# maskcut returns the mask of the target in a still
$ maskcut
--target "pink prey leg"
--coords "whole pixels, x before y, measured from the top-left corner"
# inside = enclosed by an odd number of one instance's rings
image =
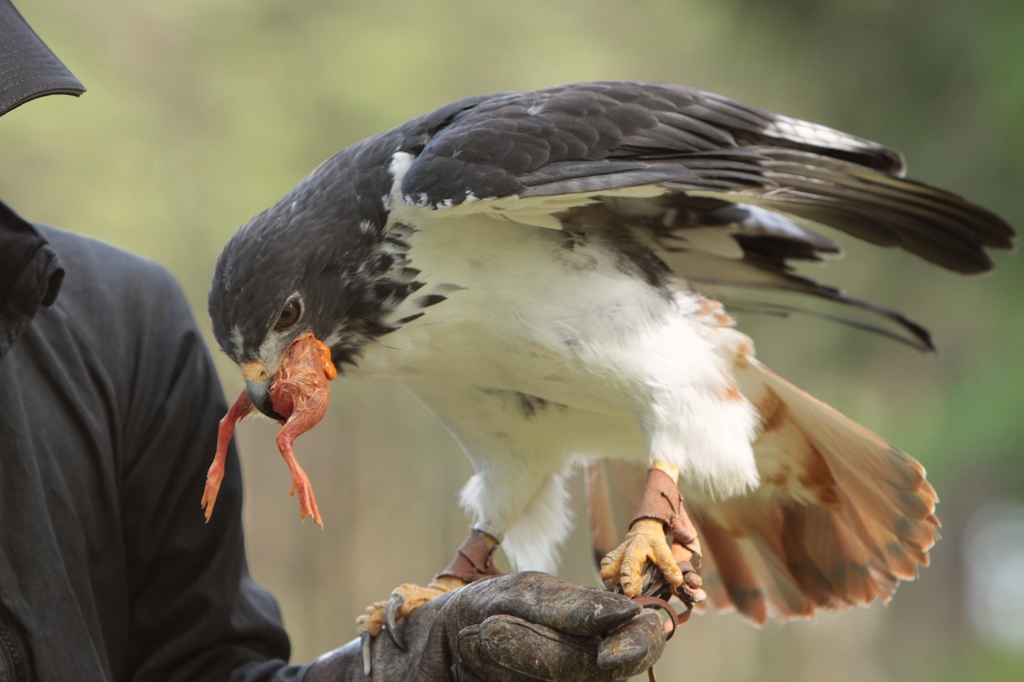
[[[279,433],[276,439],[278,447],[292,475],[292,482],[289,494],[293,496],[298,492],[300,507],[300,516],[303,521],[308,516],[312,516],[315,523],[322,528],[323,524],[319,509],[312,488],[309,478],[298,462],[293,449],[294,440],[300,435],[311,428],[312,424],[304,429],[301,423],[289,420]]]
[[[255,410],[247,392],[243,389],[224,417],[220,420],[215,458],[208,471],[206,485],[201,504],[205,511],[205,515],[207,522],[211,517],[215,503],[225,471],[225,463],[227,450],[237,422],[240,421]]]

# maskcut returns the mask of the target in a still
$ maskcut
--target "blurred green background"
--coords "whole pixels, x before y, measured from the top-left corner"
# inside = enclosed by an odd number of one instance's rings
[[[908,154],[911,176],[962,193],[1024,228],[1024,3],[1019,0],[603,0],[550,2],[273,0],[18,0],[22,13],[90,90],[83,98],[49,97],[20,108],[0,120],[0,196],[25,217],[100,238],[160,262],[179,278],[206,332],[205,296],[216,255],[235,228],[272,203],[328,155],[349,144],[462,96],[593,79],[659,80],[694,85],[883,142]],[[919,581],[903,586],[890,606],[819,616],[816,620],[755,630],[733,614],[696,617],[670,647],[659,670],[660,679],[829,681],[1024,680],[1024,403],[1024,267],[1019,256],[996,254],[996,273],[967,279],[937,270],[911,257],[846,242],[849,258],[818,274],[855,294],[904,311],[933,330],[940,353],[926,356],[893,343],[825,323],[740,318],[768,365],[920,458],[940,493],[944,537]],[[445,563],[466,532],[456,493],[471,472],[466,459],[432,416],[396,383],[337,383],[327,419],[297,446],[316,489],[327,528],[300,523],[269,422],[241,426],[249,556],[253,575],[279,598],[299,663],[349,639],[359,610],[403,581],[426,581]],[[593,584],[585,533],[578,530],[564,551],[563,577]],[[237,371],[217,353],[229,398],[241,388]]]

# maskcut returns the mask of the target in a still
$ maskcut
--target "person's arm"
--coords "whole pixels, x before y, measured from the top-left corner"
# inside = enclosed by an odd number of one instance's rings
[[[132,347],[123,349],[123,362],[132,370],[130,396],[123,422],[120,496],[131,593],[131,669],[133,679],[202,682],[206,680],[287,680],[297,678],[301,670],[285,668],[290,646],[274,599],[250,579],[245,561],[241,512],[241,471],[233,446],[216,514],[206,523],[200,505],[207,470],[215,450],[218,420],[227,410],[213,364],[176,282],[155,266],[139,286],[145,291],[144,310],[109,311],[115,319],[130,320],[141,317]]]

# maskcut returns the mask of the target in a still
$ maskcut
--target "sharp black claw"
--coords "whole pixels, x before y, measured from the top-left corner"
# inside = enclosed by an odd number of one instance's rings
[[[385,610],[383,627],[386,632],[393,643],[400,651],[406,651],[406,647],[397,634],[396,623],[396,615],[398,610],[404,603],[404,597],[398,593],[393,593],[388,600]]]
[[[368,630],[365,630],[360,634],[363,669],[364,676],[369,677],[372,672],[372,663],[371,636]]]

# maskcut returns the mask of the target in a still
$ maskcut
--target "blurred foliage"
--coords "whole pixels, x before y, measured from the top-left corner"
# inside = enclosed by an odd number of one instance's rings
[[[205,294],[218,250],[236,227],[273,202],[331,152],[462,96],[581,80],[625,78],[689,83],[889,144],[908,154],[911,176],[959,192],[1024,227],[1024,4],[1017,0],[633,0],[491,3],[467,0],[354,2],[341,0],[98,0],[19,0],[19,9],[90,90],[79,100],[53,96],[22,107],[0,120],[0,196],[25,216],[103,239],[161,262],[180,279],[206,331]],[[785,375],[908,450],[926,464],[941,494],[945,536],[919,582],[904,587],[891,605],[756,631],[733,616],[696,618],[672,645],[660,672],[665,679],[794,680],[1016,680],[1024,677],[1024,653],[984,643],[963,618],[964,537],[975,509],[995,497],[1024,505],[1024,318],[1021,300],[1024,271],[1020,257],[997,253],[994,275],[961,279],[911,258],[844,240],[849,256],[823,276],[855,294],[904,311],[933,330],[940,352],[932,357],[833,325],[806,320],[740,319],[758,341],[760,356]],[[394,382],[335,385],[331,415],[298,445],[327,519],[324,533],[299,523],[268,423],[241,427],[247,491],[246,519],[252,571],[280,598],[299,662],[349,639],[357,611],[403,581],[425,581],[444,564],[466,531],[455,497],[471,468],[431,415]],[[584,533],[576,533],[565,550],[564,577],[593,582]],[[226,386],[232,395],[241,386],[235,370],[217,354]]]

